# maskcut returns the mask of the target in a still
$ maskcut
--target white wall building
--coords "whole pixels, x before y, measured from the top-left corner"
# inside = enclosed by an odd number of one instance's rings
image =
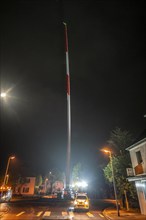
[[[139,203],[141,211],[141,215],[142,214],[146,215],[146,128],[144,131],[136,141],[130,146],[125,150],[127,150],[129,151],[131,159],[133,170],[133,176],[129,177],[128,176],[128,181],[134,181],[136,186]]]
[[[17,185],[15,189],[15,193],[18,194],[32,196],[30,195],[34,195],[35,186],[35,182],[36,178],[34,177],[26,177],[25,182],[25,183]]]

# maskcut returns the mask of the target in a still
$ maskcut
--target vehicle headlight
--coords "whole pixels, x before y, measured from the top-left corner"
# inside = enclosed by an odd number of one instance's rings
[[[75,206],[77,203],[76,199],[74,202]]]
[[[85,205],[88,205],[90,203],[87,201],[85,201]]]

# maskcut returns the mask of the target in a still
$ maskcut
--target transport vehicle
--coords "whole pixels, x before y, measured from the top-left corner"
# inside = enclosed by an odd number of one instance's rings
[[[74,208],[75,212],[77,210],[85,210],[89,211],[89,199],[86,193],[78,193],[75,198],[74,203]]]
[[[12,196],[12,191],[11,187],[3,186],[1,186],[0,189],[0,202],[9,202],[11,200]]]

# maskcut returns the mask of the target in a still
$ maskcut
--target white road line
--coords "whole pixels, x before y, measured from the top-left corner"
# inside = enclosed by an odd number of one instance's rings
[[[15,216],[19,216],[25,213],[25,211],[19,213]]]
[[[94,215],[89,212],[85,213],[89,216],[87,217],[94,217]]]
[[[38,212],[37,216],[39,217],[43,212],[44,211],[39,211],[41,212]]]
[[[100,215],[99,213],[100,217],[104,218],[104,217],[101,213]]]
[[[71,211],[70,213],[69,211],[69,215],[72,219],[74,217],[74,213]]]
[[[50,216],[51,212],[50,211],[46,211],[43,216],[43,217],[47,217]]]
[[[66,212],[62,212],[62,216],[67,216],[69,214]]]

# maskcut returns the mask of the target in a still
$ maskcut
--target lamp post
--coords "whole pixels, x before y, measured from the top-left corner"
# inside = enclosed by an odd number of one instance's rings
[[[3,185],[4,187],[6,185],[6,181],[8,173],[9,166],[10,162],[10,160],[12,160],[16,157],[14,156],[10,156],[8,159],[6,170],[4,178]],[[7,180],[7,182],[8,182],[8,181]]]
[[[116,201],[117,215],[120,216],[119,207],[118,203],[117,194],[115,182],[115,179],[113,165],[112,155],[111,151],[107,150],[102,150],[106,153],[109,153],[109,156],[111,165],[112,175],[113,184],[115,199]]]

